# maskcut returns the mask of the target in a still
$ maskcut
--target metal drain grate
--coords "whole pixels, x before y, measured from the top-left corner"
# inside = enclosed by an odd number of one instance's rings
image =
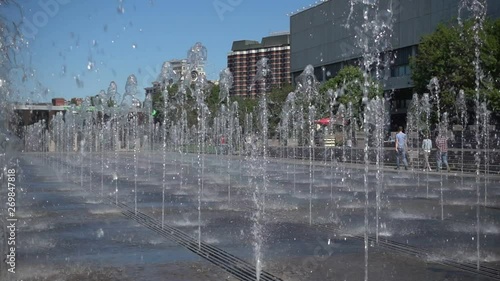
[[[125,216],[134,220],[144,226],[166,238],[174,241],[189,250],[229,273],[239,280],[249,281],[253,281],[257,280],[255,266],[223,250],[203,242],[201,242],[178,229],[166,224],[162,227],[159,221],[152,217],[139,211],[136,214],[134,209],[127,205],[119,202],[117,204],[114,199],[108,198],[111,204],[120,208]],[[282,279],[271,274],[265,271],[260,272],[260,280],[265,281],[282,281]]]
[[[500,280],[500,270],[490,267],[483,265],[481,265],[479,270],[477,269],[477,265],[473,263],[456,261],[456,260],[445,258],[441,260],[433,260],[432,263],[434,263],[459,269],[459,270],[490,278],[494,280]],[[378,244],[376,242],[376,238],[372,236],[368,236],[368,241],[374,244],[382,247],[388,249],[398,252],[413,256],[418,258],[426,260],[430,257],[431,253],[430,253],[424,249],[419,248],[402,243],[386,239],[379,239]],[[352,235],[348,237],[351,237],[360,240],[364,241],[364,236],[358,235]]]

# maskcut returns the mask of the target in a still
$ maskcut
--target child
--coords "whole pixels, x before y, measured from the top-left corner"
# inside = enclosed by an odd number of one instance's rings
[[[432,142],[429,137],[428,133],[426,133],[422,145],[423,152],[424,158],[424,167],[423,171],[426,171],[427,168],[429,171],[433,171],[432,170],[429,163],[429,157],[432,147]]]

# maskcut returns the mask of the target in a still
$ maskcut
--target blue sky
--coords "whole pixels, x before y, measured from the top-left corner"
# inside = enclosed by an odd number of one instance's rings
[[[228,53],[234,40],[248,39],[259,40],[272,32],[289,31],[289,18],[287,14],[315,2],[311,0],[280,1],[276,0],[189,0],[177,1],[155,0],[25,0],[19,2],[23,6],[24,16],[27,22],[22,32],[29,37],[35,35],[30,40],[31,65],[35,70],[37,79],[50,90],[50,95],[31,97],[37,99],[48,100],[53,97],[83,97],[96,94],[102,89],[107,89],[110,81],[115,80],[122,94],[128,74],[136,74],[140,89],[151,83],[156,77],[164,61],[176,58],[185,58],[189,48],[197,42],[201,42],[208,48],[208,59],[206,70],[209,79],[217,79],[220,71],[226,67]],[[52,3],[47,10],[42,3]],[[123,13],[118,10],[123,6]],[[35,91],[42,91],[39,86]]]

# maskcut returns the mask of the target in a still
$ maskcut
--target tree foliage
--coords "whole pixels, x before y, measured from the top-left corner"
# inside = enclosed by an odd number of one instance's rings
[[[411,59],[412,78],[415,84],[416,91],[420,93],[428,92],[427,86],[433,77],[437,77],[440,82],[440,110],[451,114],[455,113],[456,96],[459,90],[464,90],[469,103],[474,99],[476,92],[476,72],[474,62],[476,57],[475,50],[477,45],[474,36],[474,23],[471,19],[462,25],[440,24],[435,32],[422,38],[417,55]],[[480,66],[484,74],[480,84],[481,94],[481,100],[488,102],[489,108],[498,114],[500,110],[500,83],[498,79],[500,72],[500,20],[495,21],[487,20],[484,24],[484,28],[479,33],[482,44],[480,48]]]
[[[329,89],[335,91],[339,90],[340,94],[336,99],[337,104],[343,104],[347,107],[351,102],[353,111],[354,117],[359,118],[361,117],[363,110],[363,100],[364,94],[363,92],[365,80],[361,69],[355,66],[346,66],[338,72],[338,73],[335,77],[330,79],[321,86],[320,91],[321,96],[325,99],[324,104],[329,105],[327,93]],[[368,80],[368,98],[372,99],[383,94],[383,89],[380,84],[370,77]],[[326,114],[326,109],[322,109]]]
[[[268,106],[270,118],[269,123],[270,128],[269,129],[270,134],[271,132],[271,137],[275,135],[278,131],[278,127],[280,122],[281,112],[283,110],[283,106],[286,100],[289,93],[293,91],[292,85],[288,84],[280,88],[276,87],[272,89],[268,96]]]
[[[267,101],[269,113],[269,128],[270,136],[272,137],[276,134],[278,125],[280,121],[280,115],[284,104],[289,93],[293,91],[292,85],[288,84],[280,87],[274,87],[267,95]],[[240,124],[243,124],[245,116],[249,113],[253,113],[254,117],[254,121],[259,120],[255,117],[257,117],[259,113],[259,97],[244,97],[241,96],[237,97],[233,97],[232,100],[238,102],[239,108],[239,112]]]
[[[190,127],[197,124],[197,109],[195,101],[188,88],[186,93],[179,93],[179,85],[173,84],[167,88],[168,96],[168,113],[167,120],[179,120],[184,109],[187,113],[188,125]],[[269,133],[274,134],[279,123],[282,107],[288,95],[293,89],[291,85],[285,85],[281,87],[275,87],[267,94],[269,114]],[[230,96],[230,103],[237,102],[239,110],[238,115],[240,119],[240,124],[243,124],[247,113],[253,113],[255,118],[258,114],[259,97],[252,97]],[[213,122],[213,117],[216,117],[222,105],[231,106],[226,104],[227,100],[220,100],[220,85],[214,85],[207,90],[205,102],[210,112],[210,117],[209,122]],[[155,122],[160,123],[164,122],[165,103],[164,102],[164,92],[162,93],[155,93],[153,96],[153,108],[155,111]],[[181,96],[183,96],[183,102],[180,101]]]
[[[220,108],[220,104],[223,103],[221,102],[226,103],[226,101],[220,101],[220,96],[219,98],[220,92],[220,86],[218,85],[214,85],[210,90],[210,91],[207,96],[206,101],[207,106],[211,114],[211,116],[216,116]]]

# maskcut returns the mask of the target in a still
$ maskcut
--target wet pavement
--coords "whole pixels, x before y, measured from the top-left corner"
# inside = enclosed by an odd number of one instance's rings
[[[500,178],[477,179],[472,175],[385,170],[378,172],[371,167],[367,175],[357,166],[276,159],[270,159],[266,164],[266,185],[262,180],[261,166],[264,162],[240,158],[168,154],[164,172],[161,154],[137,154],[137,178],[133,153],[118,153],[117,162],[113,154],[69,154],[18,154],[17,227],[17,266],[15,275],[2,273],[8,280],[239,280],[207,256],[201,255],[165,235],[146,227],[138,220],[123,213],[126,208],[148,216],[149,223],[171,227],[197,241],[198,237],[215,252],[241,259],[243,264],[255,265],[254,251],[256,212],[255,191],[257,187],[264,193],[264,213],[257,223],[263,229],[260,241],[262,246],[263,270],[282,280],[363,280],[367,271],[368,280],[500,280]],[[2,187],[1,197],[4,202],[7,194]],[[0,217],[5,218],[7,213],[3,207]]]

